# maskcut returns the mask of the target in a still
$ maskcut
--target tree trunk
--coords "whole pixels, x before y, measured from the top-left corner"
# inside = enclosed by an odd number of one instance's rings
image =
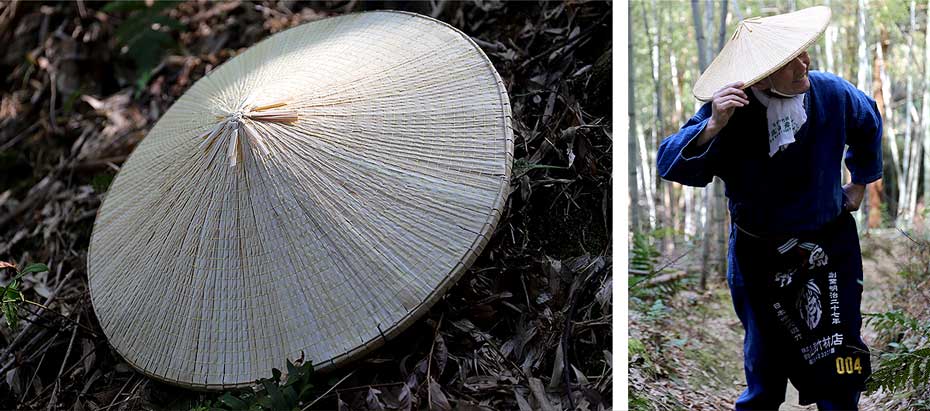
[[[720,178],[715,178],[714,185],[714,207],[716,215],[715,225],[717,234],[717,254],[718,266],[725,279],[727,268],[728,238],[728,212],[727,203],[725,197],[724,183]],[[721,3],[719,32],[718,36],[720,43],[717,49],[718,53],[723,46],[723,41],[726,36],[726,19],[728,12],[726,0]]]
[[[712,187],[705,187],[703,194],[702,209],[703,209],[701,221],[703,229],[702,236],[701,278],[700,283],[702,289],[706,289],[707,281],[710,271],[710,260],[712,252],[713,239],[715,231],[712,226],[713,222],[712,214],[714,209],[714,197]],[[709,63],[709,57],[707,52],[706,41],[704,34],[705,21],[702,21],[700,7],[697,0],[692,0],[691,4],[693,21],[696,33],[697,50],[699,61],[699,69],[702,74]],[[705,3],[705,7],[710,6]]]
[[[697,235],[697,209],[700,208],[695,205],[694,196],[694,187],[682,186],[681,189],[681,195],[685,200],[685,234],[693,237]]]
[[[729,218],[727,204],[725,196],[724,183],[721,179],[716,178],[714,184],[715,206],[717,220],[715,224],[717,232],[717,259],[719,263],[720,274],[724,275],[723,279],[725,279],[725,275],[727,271],[727,261],[729,233]]]
[[[905,226],[910,225],[912,213],[910,209],[912,201],[911,196],[916,194],[910,188],[912,184],[911,180],[913,175],[912,168],[916,166],[914,160],[914,129],[913,124],[917,119],[916,110],[913,103],[913,74],[912,70],[907,70],[905,128],[904,152],[902,158],[899,177],[897,186],[899,191],[896,221]],[[916,24],[916,5],[913,0],[910,4],[910,24],[907,44],[908,54],[908,61],[914,61],[913,42]]]
[[[865,93],[869,93],[869,69],[867,47],[868,42],[866,29],[867,19],[866,21],[867,5],[866,0],[859,0],[858,5],[858,24],[857,31],[858,47],[857,51],[858,63],[857,82],[856,86]]]
[[[739,0],[733,0],[733,9],[736,15],[737,21],[740,21],[745,20],[744,19],[741,8],[739,2]]]
[[[866,29],[866,22],[867,4],[865,0],[859,0],[858,5],[858,29],[857,34],[858,44],[857,55],[858,59],[857,88],[867,94],[870,92],[869,75],[869,68],[870,68],[867,50],[868,39]],[[863,212],[857,213],[856,219],[860,228],[867,229],[867,220],[866,222],[868,203],[864,201],[865,206]]]
[[[709,188],[705,188],[702,192],[704,197],[702,219],[704,229],[702,235],[703,239],[702,248],[702,268],[700,280],[700,286],[702,290],[707,290],[707,280],[709,276],[710,270],[709,262],[711,254],[711,248],[713,236],[713,232],[709,230],[711,224],[713,205],[713,193]]]
[[[672,123],[676,124],[680,124],[684,122],[684,117],[680,84],[676,58],[674,53],[675,49],[672,47],[669,48],[669,66],[674,108]],[[675,232],[682,232],[689,235],[690,221],[689,207],[691,202],[691,192],[690,188],[677,184],[673,186],[678,188],[679,204],[678,210],[679,216],[676,220]],[[680,226],[676,223],[680,221]]]
[[[704,51],[707,58],[707,63],[710,64],[713,59],[714,36],[713,35],[715,31],[714,22],[714,9],[716,0],[705,0],[704,9],[703,29],[705,34],[707,37],[705,50]]]
[[[691,0],[691,5],[693,21],[696,34],[697,50],[700,72],[703,73],[709,63],[706,53],[705,39],[699,4],[698,0]]]
[[[832,23],[827,27],[824,37],[826,68],[826,72],[835,73],[835,70],[833,50],[836,39],[837,26]],[[831,1],[827,0],[826,6],[832,9]]]
[[[646,225],[650,230],[654,228],[657,222],[656,217],[655,191],[654,190],[655,185],[652,179],[654,175],[652,171],[651,165],[647,151],[644,133],[640,130],[637,130],[637,136],[639,148],[640,160],[640,167],[641,179],[643,183],[643,194],[645,197],[646,206],[648,211],[648,221]]]
[[[670,74],[673,93],[674,109],[674,113],[673,124],[681,124],[685,121],[684,116],[680,83],[677,65],[677,60],[674,52],[674,48],[671,48],[669,58]]]
[[[873,98],[876,102],[877,107],[882,118],[886,118],[886,113],[890,112],[891,108],[885,105],[888,100],[885,95],[885,84],[884,80],[887,75],[885,71],[884,56],[887,49],[887,31],[883,28],[877,44],[876,42],[876,57],[874,61],[873,73],[879,73],[873,76],[872,93]],[[867,222],[866,229],[871,228],[878,228],[881,222],[881,218],[883,193],[881,179],[868,186],[869,196],[869,200],[865,207],[865,213],[867,217]],[[889,123],[884,123],[886,129]]]
[[[920,175],[919,171],[920,167],[919,165],[922,157],[922,144],[917,138],[913,142],[913,149],[912,147],[913,157],[911,162],[912,166],[910,178],[908,211],[909,210],[908,220],[912,227],[916,216],[916,205],[919,185],[918,184]],[[926,120],[921,119],[922,123]]]
[[[663,98],[661,75],[661,54],[659,34],[662,30],[655,0],[652,0],[652,17],[654,32],[650,31],[650,19],[647,15],[645,6],[643,3],[643,19],[645,31],[649,43],[652,67],[652,79],[654,87],[654,95],[653,104],[655,108],[655,118],[652,136],[652,147],[658,148],[660,135],[664,137],[664,128],[663,124],[664,116],[662,104]],[[670,227],[674,225],[673,218],[670,187],[668,183],[660,183],[656,190],[662,190],[662,222],[656,226]],[[668,230],[664,236],[664,244],[666,251],[670,252],[673,241],[673,233]],[[656,149],[649,152],[655,153]]]
[[[642,229],[640,213],[637,168],[637,149],[635,105],[635,83],[634,56],[632,22],[632,16],[628,14],[628,116],[629,120],[628,141],[628,171],[628,179],[630,202],[630,230],[636,232]]]
[[[925,208],[929,205],[927,196],[930,195],[930,28],[926,28],[925,33],[924,64],[924,74],[922,106],[922,121],[924,137],[922,140],[923,156],[923,174],[922,178],[923,198],[923,204]],[[927,21],[930,21],[930,0],[928,0],[927,9]]]
[[[664,228],[668,228],[664,231],[663,238],[663,246],[666,254],[671,254],[674,250],[674,234],[675,221],[673,209],[674,199],[671,182],[662,182],[663,205],[664,203],[663,215],[665,222]]]
[[[720,13],[720,18],[718,36],[718,44],[716,49],[718,53],[722,49],[725,44],[726,38],[726,25],[728,10],[728,0],[723,0],[721,4]]]
[[[889,34],[887,30],[882,28],[881,35],[882,41],[880,50],[881,52],[880,63],[877,71],[881,85],[882,109],[881,114],[883,122],[883,140],[889,143],[888,148],[892,158],[890,166],[894,171],[899,164],[897,160],[898,155],[895,151],[897,148],[894,123],[895,106],[891,87],[893,83],[886,69],[887,65],[884,61],[894,61],[887,52],[891,43],[889,38]],[[886,154],[883,158],[889,158]],[[885,148],[883,143],[883,153]]]
[[[839,47],[835,47],[836,55],[836,72],[841,75],[841,77],[848,79],[851,78],[845,71],[849,65],[846,62],[846,51],[845,47],[841,47],[837,46]],[[836,39],[842,38],[846,39],[846,32],[845,28],[841,28],[837,27],[837,35]],[[835,41],[834,45],[838,44]]]

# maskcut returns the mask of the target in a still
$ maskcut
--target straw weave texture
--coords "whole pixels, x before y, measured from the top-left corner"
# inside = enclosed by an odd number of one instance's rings
[[[817,41],[828,25],[831,15],[830,7],[816,6],[795,12],[761,18],[757,17],[744,20],[740,22],[731,38],[694,85],[693,93],[696,98],[703,101],[710,100],[716,92],[728,84],[738,81],[743,81],[745,88],[768,76],[786,64]]]
[[[472,263],[492,234],[508,191],[513,152],[510,103],[504,85],[486,56],[468,37],[445,23],[406,12],[367,12],[315,21],[277,34],[243,52],[197,82],[162,117],[128,159],[111,186],[95,222],[88,259],[89,284],[95,311],[112,346],[131,364],[152,377],[189,388],[218,389],[245,385],[304,355],[320,369],[332,367],[362,355],[399,333],[425,312]]]

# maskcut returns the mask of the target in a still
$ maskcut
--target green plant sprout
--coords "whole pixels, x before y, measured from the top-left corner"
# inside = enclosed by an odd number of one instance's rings
[[[309,409],[315,402],[305,405],[309,398],[314,386],[311,382],[313,370],[312,362],[299,359],[295,362],[287,361],[287,374],[285,382],[281,380],[282,374],[279,369],[272,369],[272,378],[258,380],[256,389],[243,391],[238,393],[225,392],[213,401],[209,401],[193,408],[195,410],[240,410],[244,411],[279,410],[302,410]]]
[[[8,262],[0,261],[0,270],[7,268],[12,268],[16,273],[8,284],[4,287],[0,304],[8,326],[13,330],[17,327],[19,319],[18,309],[20,304],[28,304],[35,305],[42,308],[48,308],[40,304],[25,299],[20,288],[21,282],[21,278],[27,274],[34,273],[39,273],[50,270],[47,265],[39,263],[30,264],[21,271],[18,270],[14,264]]]

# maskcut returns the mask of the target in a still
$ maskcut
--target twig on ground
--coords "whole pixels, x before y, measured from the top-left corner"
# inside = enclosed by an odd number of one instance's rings
[[[123,392],[128,385],[135,379],[137,375],[133,374],[123,385],[118,392],[113,398],[113,399],[110,404],[106,407],[101,408],[101,410],[110,408],[114,406],[116,404],[117,400]]]
[[[301,409],[301,411],[305,411],[309,410],[312,406],[332,392],[335,388],[343,382],[354,374],[357,370],[353,370],[337,382],[332,386],[325,392],[310,403],[308,405]]]
[[[604,20],[612,14],[610,13],[606,13],[583,32],[579,34],[574,38],[560,44],[555,45],[536,55],[524,61],[521,65],[517,67],[517,71],[524,69],[525,67],[539,59],[548,55],[554,51],[571,47],[574,45],[590,36],[593,32]]]
[[[660,274],[664,269],[678,261],[695,250],[697,246],[695,245],[690,248],[686,251],[672,260],[661,266],[655,269],[650,272],[646,273],[645,277],[641,279],[635,283],[629,285],[629,288],[634,288],[643,284],[647,284],[647,281],[649,281]],[[638,271],[630,269],[629,272],[638,274]]]
[[[436,339],[439,333],[439,329],[444,315],[443,313],[438,321],[434,330],[434,334],[432,339],[430,348],[427,359],[427,365],[426,382],[428,385],[431,378],[431,369],[432,357]],[[431,394],[429,389],[427,389],[427,404],[432,404],[431,398]]]

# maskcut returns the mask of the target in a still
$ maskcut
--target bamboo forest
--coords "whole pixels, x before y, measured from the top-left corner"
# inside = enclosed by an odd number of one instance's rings
[[[818,0],[636,0],[628,3],[628,102],[628,109],[629,283],[629,399],[633,410],[731,410],[750,385],[744,369],[744,321],[736,315],[728,274],[728,256],[736,230],[728,210],[728,186],[718,177],[704,187],[694,187],[663,179],[657,165],[662,141],[678,132],[704,104],[693,96],[692,88],[744,19],[779,15],[822,5],[830,9],[827,27],[807,49],[810,71],[833,73],[870,98],[881,119],[881,179],[867,184],[857,211],[852,212],[861,250],[861,338],[867,346],[871,370],[857,403],[860,410],[930,410],[930,208],[930,0]],[[791,377],[780,410],[818,410],[795,385],[798,381]],[[847,164],[840,164],[841,185],[852,182]],[[859,371],[837,360],[837,373]],[[827,116],[843,114],[828,110]],[[770,181],[757,181],[764,188]]]

